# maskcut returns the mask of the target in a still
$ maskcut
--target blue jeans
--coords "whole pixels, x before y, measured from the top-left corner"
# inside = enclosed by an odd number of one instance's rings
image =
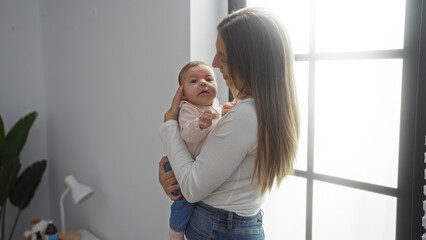
[[[181,199],[173,202],[171,206],[171,213],[169,223],[171,229],[178,231],[183,231],[187,228],[187,224],[193,212],[194,208],[194,204],[190,203],[183,197]],[[165,171],[167,172],[172,169],[171,168],[170,164],[166,163],[165,167]],[[175,196],[181,195],[181,192],[182,191],[178,190],[172,193]]]
[[[195,209],[189,221],[185,234],[188,240],[217,239],[225,240],[229,239],[236,240],[264,240],[264,233],[262,223],[263,212],[259,211],[256,215],[249,217],[240,216],[234,213],[212,207],[202,202],[195,203]]]

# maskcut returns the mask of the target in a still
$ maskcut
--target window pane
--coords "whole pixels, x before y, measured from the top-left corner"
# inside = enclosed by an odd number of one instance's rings
[[[294,63],[295,75],[295,80],[296,84],[299,107],[300,119],[300,135],[298,148],[298,152],[296,158],[295,164],[294,168],[301,170],[307,170],[307,156],[308,118],[308,96],[309,84],[308,80],[309,74],[309,67],[308,62],[304,61],[299,61]]]
[[[268,8],[274,11],[282,20],[290,35],[294,54],[307,53],[309,49],[309,0],[279,0],[281,1],[273,0],[247,0],[247,7],[263,7]]]
[[[385,60],[318,61],[316,67],[315,98],[314,167],[315,172],[393,187],[397,186],[397,174],[398,162],[401,95],[402,60],[398,59]]]
[[[403,48],[403,44],[405,17],[405,0],[359,0],[355,1],[351,0],[318,0],[316,4],[317,9],[316,16],[316,47],[318,52],[350,51],[367,50],[398,49]]]
[[[314,181],[313,210],[313,226],[312,233],[313,235],[312,240],[339,240],[343,239],[348,240],[374,240],[383,239],[390,240],[395,239],[396,213],[396,198],[364,191],[316,181]]]
[[[264,221],[265,239],[276,240],[284,239],[301,240],[305,240],[305,227],[306,205],[306,180],[302,178],[289,176],[283,181],[279,189],[275,188],[271,191],[270,195],[266,195],[266,198],[262,208],[264,212]]]

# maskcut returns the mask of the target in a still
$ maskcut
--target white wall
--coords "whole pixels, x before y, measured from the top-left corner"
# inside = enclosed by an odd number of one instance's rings
[[[5,0],[0,2],[0,112],[7,132],[20,118],[33,111],[37,111],[39,115],[32,127],[26,143],[21,154],[21,172],[36,161],[47,158],[46,120],[44,80],[42,56],[39,6],[37,1],[17,0]],[[23,232],[30,228],[29,220],[35,217],[46,218],[50,216],[49,204],[48,169],[44,174],[42,181],[29,206],[21,213],[13,239],[23,239]],[[6,236],[8,237],[18,210],[8,202],[6,209]],[[52,161],[47,161],[49,166]]]
[[[192,0],[190,3],[191,11],[191,19],[190,23],[191,27],[190,36],[190,56],[191,60],[200,60],[210,65],[211,65],[216,51],[215,45],[217,34],[216,28],[218,24],[228,13],[227,1],[196,0]],[[222,104],[228,101],[228,89],[219,70],[214,68],[218,86],[218,98],[221,104]]]
[[[87,228],[103,239],[168,239],[169,200],[158,183],[158,164],[163,152],[157,131],[162,122],[163,116],[177,87],[176,81],[178,72],[183,65],[190,60],[190,1],[156,1],[97,1],[77,0],[73,1],[41,0],[42,25],[46,86],[49,157],[52,162],[49,175],[53,218],[59,219],[58,200],[65,187],[61,177],[68,172],[72,172],[76,178],[94,188],[96,194],[80,206],[74,206],[69,197],[66,201],[67,226],[71,229]],[[213,44],[208,46],[210,56],[216,39],[211,39]],[[205,29],[215,35],[215,27]]]
[[[32,1],[20,0],[8,1],[0,1],[0,112],[8,129],[21,117],[33,110],[39,111],[39,116],[33,127],[22,156],[23,168],[35,161],[46,158],[48,162],[48,169],[31,205],[22,213],[14,237],[19,239],[25,229],[29,228],[28,220],[32,218],[53,219],[60,227],[59,198],[66,187],[61,178],[70,171],[80,181],[94,188],[95,194],[79,206],[74,206],[69,195],[65,200],[67,229],[86,228],[103,239],[168,239],[169,201],[158,182],[158,162],[163,154],[162,146],[156,131],[162,122],[164,114],[177,87],[176,80],[180,68],[189,60],[198,59],[210,64],[215,52],[216,26],[226,13],[226,2],[179,0],[114,1],[86,0],[46,0]],[[221,102],[226,101],[227,91],[219,73],[218,80]],[[7,221],[9,231],[16,211],[9,203]]]
[[[158,163],[163,152],[157,131],[177,87],[176,80],[178,71],[183,64],[189,60],[189,1],[133,1],[41,0],[42,24],[46,85],[49,157],[52,162],[50,170],[51,196],[53,218],[60,219],[57,201],[66,187],[61,178],[68,172],[73,173],[78,180],[91,186],[95,191],[94,196],[77,207],[67,197],[66,206],[67,227],[71,229],[87,228],[103,239],[166,239],[168,235],[168,215],[170,202],[158,184]]]

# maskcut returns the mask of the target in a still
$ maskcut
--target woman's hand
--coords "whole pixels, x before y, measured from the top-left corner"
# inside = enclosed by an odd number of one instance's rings
[[[164,118],[164,122],[168,121],[169,120],[178,120],[179,112],[179,106],[182,99],[183,101],[183,85],[181,85],[178,89],[174,97],[173,98],[171,106],[169,110],[165,113]]]
[[[165,165],[168,161],[168,157],[164,156],[159,163],[159,181],[163,188],[165,192],[173,202],[182,198],[182,196],[183,195],[175,196],[171,193],[180,189],[180,187],[177,183],[176,177],[175,176],[173,172],[173,170],[171,170],[167,172],[165,170]]]

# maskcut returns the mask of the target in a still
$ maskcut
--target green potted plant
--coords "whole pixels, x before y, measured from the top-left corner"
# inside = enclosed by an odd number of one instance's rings
[[[46,160],[40,160],[27,167],[20,175],[19,172],[21,165],[19,155],[26,142],[28,135],[30,129],[38,115],[37,112],[31,112],[23,118],[18,121],[10,130],[6,135],[3,122],[1,115],[0,116],[0,240],[5,240],[5,224],[6,204],[8,199],[10,200],[11,204],[18,208],[18,212],[13,224],[11,232],[8,239],[11,240],[21,211],[29,205],[40,182],[43,174],[46,168],[47,162]]]

